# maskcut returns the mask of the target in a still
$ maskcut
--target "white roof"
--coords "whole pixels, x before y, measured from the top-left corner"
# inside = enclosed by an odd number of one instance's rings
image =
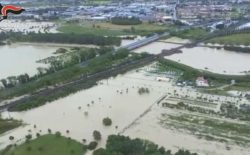
[[[238,27],[238,29],[250,28],[250,22],[245,24],[244,24]]]

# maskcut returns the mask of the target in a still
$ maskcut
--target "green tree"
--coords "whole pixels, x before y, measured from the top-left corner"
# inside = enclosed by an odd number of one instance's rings
[[[56,137],[61,137],[61,133],[58,131],[55,133]]]
[[[89,143],[88,148],[89,150],[93,150],[97,147],[98,143],[94,141],[93,141]]]
[[[13,141],[14,140],[14,136],[10,136],[9,139],[9,140]]]
[[[14,86],[17,84],[17,77],[15,76],[11,76],[7,77],[7,78],[10,85],[11,86],[13,87]]]
[[[31,140],[32,139],[32,135],[31,134],[27,134],[29,135],[26,135],[26,140]]]
[[[7,80],[6,79],[2,79],[1,81],[4,87],[7,88],[8,87]]]
[[[99,131],[95,130],[93,133],[93,135],[94,139],[98,141],[101,140],[101,133]]]
[[[23,75],[19,75],[17,78],[18,81],[22,84],[27,83],[29,80],[29,75],[27,74],[21,74]]]

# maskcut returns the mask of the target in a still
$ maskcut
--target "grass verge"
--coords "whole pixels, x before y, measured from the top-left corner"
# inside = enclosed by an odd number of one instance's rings
[[[39,137],[37,139],[27,142],[19,146],[15,147],[9,147],[4,150],[1,154],[2,155],[81,155],[85,154],[86,150],[86,146],[82,144],[71,139],[59,136],[53,135],[47,135]]]
[[[174,36],[184,39],[195,40],[203,39],[202,38],[207,36],[209,32],[204,29],[200,28],[191,28],[193,29],[188,29],[181,31],[175,32],[177,31],[172,32],[171,35]]]
[[[249,134],[250,135],[249,131],[250,127],[247,123],[239,122],[234,121],[221,118],[211,117],[207,117],[207,115],[201,114],[188,114],[180,113],[177,115],[164,114],[163,118],[160,120],[160,124],[164,126],[165,127],[170,126],[175,128],[179,130],[185,130],[191,133],[199,138],[203,138],[207,140],[225,142],[235,143],[246,147],[249,147],[250,138]]]

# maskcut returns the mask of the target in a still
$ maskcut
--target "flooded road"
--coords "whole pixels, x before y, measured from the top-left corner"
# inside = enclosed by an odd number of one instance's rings
[[[51,56],[56,51],[57,47],[36,46],[26,45],[8,45],[4,46],[0,46],[0,79],[5,78],[9,76],[15,76],[26,73],[32,76],[36,74],[37,72],[37,68],[40,67],[46,67],[46,65],[36,63],[37,60],[45,58]]]

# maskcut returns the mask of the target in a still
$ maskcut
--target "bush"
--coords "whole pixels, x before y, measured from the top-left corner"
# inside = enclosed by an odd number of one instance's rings
[[[55,133],[56,137],[61,137],[61,133],[59,132],[57,132]]]
[[[96,148],[98,144],[97,142],[93,141],[94,142],[90,142],[88,146],[88,149],[91,150],[97,149]]]
[[[94,139],[98,141],[99,140],[101,140],[101,133],[100,132],[95,130],[93,133],[93,135]]]
[[[103,124],[106,126],[111,126],[112,124],[112,120],[111,119],[107,117],[108,118],[104,118],[103,120]]]
[[[170,150],[165,150],[165,148],[159,146],[149,141],[147,141],[139,139],[131,139],[128,137],[116,135],[112,135],[108,137],[108,138],[106,146],[106,149],[102,149],[102,148],[95,151],[94,151],[93,155],[198,155],[194,153],[191,153],[187,150],[178,150],[177,154],[172,154]]]
[[[32,139],[32,135],[31,134],[27,134],[29,135],[26,135],[26,140],[31,140]]]
[[[14,136],[10,136],[9,139],[10,140],[12,140],[10,141],[14,140]]]
[[[250,53],[250,48],[248,47],[242,47],[228,46],[224,46],[224,49],[230,51],[239,52],[246,53]]]
[[[67,52],[68,50],[64,48],[60,48],[56,50],[55,54],[62,54]]]
[[[50,129],[48,129],[48,133],[51,134],[52,132],[52,130]]]
[[[141,95],[145,94],[149,94],[150,92],[148,88],[139,88],[138,93]]]

